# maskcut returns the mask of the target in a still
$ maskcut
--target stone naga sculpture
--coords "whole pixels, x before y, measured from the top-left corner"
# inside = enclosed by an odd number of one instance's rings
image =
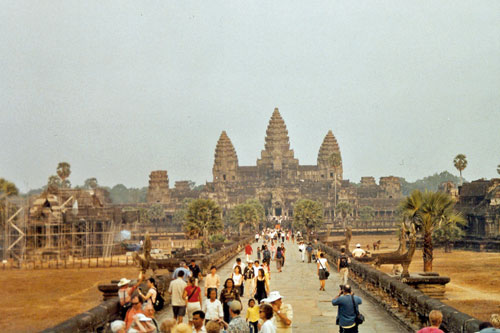
[[[141,255],[136,252],[134,252],[132,256],[134,261],[140,269],[139,279],[144,278],[147,271],[149,269],[153,270],[153,275],[156,275],[157,265],[154,263],[150,253],[151,253],[152,245],[149,233],[147,231],[145,238],[143,248],[143,255]]]
[[[402,244],[400,244],[400,248],[396,252],[384,254],[378,254],[375,260],[374,266],[379,267],[384,264],[401,265],[403,266],[403,271],[401,276],[404,278],[409,276],[409,267],[416,248],[416,233],[415,228],[412,224],[409,237],[410,243],[409,249],[404,253],[401,253]]]
[[[350,227],[346,227],[345,234],[345,238],[341,240],[335,241],[329,241],[327,244],[328,246],[339,249],[343,247],[347,250],[345,251],[349,251],[349,246],[352,236],[352,228]]]

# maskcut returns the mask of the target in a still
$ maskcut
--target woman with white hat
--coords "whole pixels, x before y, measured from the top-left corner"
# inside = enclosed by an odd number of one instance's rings
[[[130,286],[131,280],[126,278],[122,278],[117,285],[119,288],[118,293],[120,304],[120,314],[122,319],[124,319],[126,314],[128,310],[131,306],[131,296],[136,289],[142,281],[141,277],[134,286]]]

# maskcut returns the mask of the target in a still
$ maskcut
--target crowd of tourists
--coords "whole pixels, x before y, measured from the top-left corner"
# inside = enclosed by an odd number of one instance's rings
[[[287,333],[291,332],[291,322],[293,318],[293,311],[291,305],[282,302],[283,296],[277,291],[271,291],[271,263],[275,261],[277,273],[282,272],[285,262],[286,254],[285,241],[295,242],[296,235],[289,231],[268,229],[256,235],[257,247],[255,251],[250,243],[245,246],[245,262],[238,257],[233,265],[231,274],[223,279],[218,275],[216,266],[212,266],[205,276],[194,260],[189,263],[183,262],[174,270],[168,289],[170,295],[173,317],[158,323],[154,313],[161,309],[158,305],[158,298],[163,299],[157,289],[156,282],[153,277],[146,280],[147,290],[143,291],[139,286],[144,282],[141,274],[137,282],[133,284],[125,277],[118,282],[121,319],[111,323],[112,332],[128,333],[143,332],[210,332]]]
[[[162,308],[163,299],[157,289],[155,278],[146,279],[147,291],[143,291],[138,287],[144,282],[141,274],[138,282],[132,285],[130,280],[123,278],[118,284],[122,320],[111,323],[112,332],[128,333],[143,332],[162,332],[189,333],[193,332],[284,333],[292,333],[293,310],[291,305],[283,302],[283,297],[279,291],[271,291],[271,263],[275,264],[277,273],[283,272],[287,256],[285,244],[296,243],[293,249],[300,251],[300,262],[314,263],[319,282],[319,291],[326,291],[326,282],[330,276],[331,267],[326,256],[314,242],[305,242],[300,232],[294,232],[279,228],[265,230],[255,234],[255,246],[248,244],[244,247],[245,261],[238,257],[232,266],[232,272],[221,280],[216,266],[212,266],[205,276],[194,260],[189,263],[183,262],[174,270],[168,292],[171,296],[173,318],[158,322],[154,313]],[[368,251],[363,250],[358,243],[351,254],[343,247],[333,266],[339,274],[340,282],[338,294],[331,300],[332,305],[338,307],[336,321],[340,333],[357,333],[365,317],[358,311],[363,299],[355,294],[348,282],[351,259],[366,256]],[[443,317],[440,311],[434,310],[429,313],[429,326],[421,329],[417,333],[444,333],[440,328]],[[490,322],[482,322],[479,332],[484,333],[500,332],[500,316],[492,314]]]

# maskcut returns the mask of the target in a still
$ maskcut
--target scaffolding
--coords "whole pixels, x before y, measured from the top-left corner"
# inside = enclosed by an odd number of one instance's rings
[[[0,199],[2,200],[4,217],[2,217],[3,227],[4,227],[2,241],[2,256],[3,260],[12,260],[21,265],[24,257],[26,246],[26,233],[27,215],[26,213],[28,204],[26,199],[19,197],[8,197],[4,194]]]

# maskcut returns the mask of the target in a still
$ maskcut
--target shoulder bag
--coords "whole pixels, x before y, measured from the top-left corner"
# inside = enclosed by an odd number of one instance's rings
[[[325,276],[328,280],[328,278],[330,274],[331,273],[327,270],[326,269],[322,264],[320,260],[318,258],[318,263],[319,261],[320,265],[325,272]]]
[[[355,302],[354,297],[355,296],[351,295],[351,299],[353,304],[354,310],[356,315],[355,320],[356,325],[360,325],[365,321],[365,317],[358,311],[357,305]]]

